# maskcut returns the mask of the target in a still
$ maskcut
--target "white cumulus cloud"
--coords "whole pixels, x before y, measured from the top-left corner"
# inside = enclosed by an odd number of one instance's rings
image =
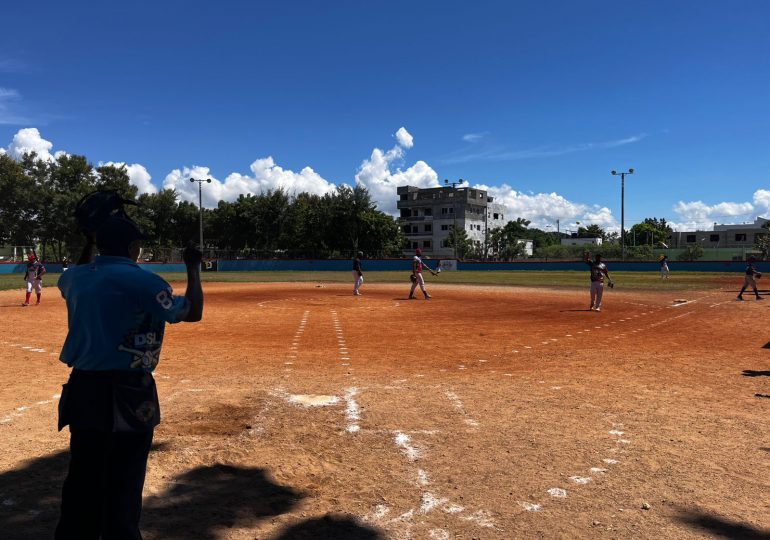
[[[714,224],[733,224],[747,222],[753,222],[757,216],[767,217],[770,210],[770,190],[759,189],[753,193],[752,202],[721,202],[713,204],[708,204],[701,201],[678,202],[673,208],[678,217],[671,222],[672,229],[684,231],[689,230],[711,230]]]
[[[53,143],[42,138],[41,134],[37,128],[23,128],[16,133],[7,149],[8,154],[15,159],[20,159],[24,154],[34,152],[36,153],[38,158],[48,161],[55,159],[50,152],[53,146]]]
[[[158,191],[157,187],[151,183],[151,176],[147,170],[143,165],[136,163],[130,165],[123,162],[106,162],[99,165],[112,166],[119,168],[124,167],[129,177],[129,183],[137,187],[140,194],[146,193],[153,194],[157,193]]]
[[[396,131],[395,135],[398,145],[406,149],[409,149],[413,147],[413,137],[403,126]]]
[[[499,186],[489,186],[478,184],[476,188],[486,190],[497,202],[506,205],[506,220],[512,220],[520,217],[531,221],[530,227],[546,230],[549,225],[551,230],[556,230],[556,220],[560,219],[560,228],[563,233],[568,229],[576,229],[580,226],[595,224],[610,232],[620,231],[619,223],[609,208],[570,201],[563,196],[556,193],[525,193],[514,189],[506,183]]]
[[[163,189],[176,189],[182,199],[198,203],[198,183],[190,182],[190,178],[201,179],[211,178],[212,182],[203,184],[203,203],[207,208],[215,207],[219,200],[232,201],[242,194],[256,194],[270,190],[282,189],[292,195],[304,192],[320,195],[335,191],[336,185],[326,180],[311,168],[307,166],[298,172],[286,169],[276,165],[272,157],[256,159],[250,166],[252,175],[245,175],[235,172],[227,176],[223,182],[211,176],[209,167],[195,166],[174,170],[165,177]]]
[[[418,161],[411,166],[403,170],[398,166],[402,163],[405,154],[404,150],[413,147],[413,138],[405,128],[401,127],[396,133],[397,145],[386,152],[376,147],[369,158],[363,161],[355,177],[356,184],[367,188],[380,210],[392,214],[396,214],[397,186],[410,185],[422,188],[439,186],[437,173],[425,161]]]

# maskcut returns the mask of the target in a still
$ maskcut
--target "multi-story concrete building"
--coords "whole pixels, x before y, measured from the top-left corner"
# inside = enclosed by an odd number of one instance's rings
[[[433,257],[454,257],[454,249],[446,244],[453,225],[465,230],[470,239],[483,245],[489,230],[505,225],[505,206],[494,202],[485,190],[466,187],[442,187],[422,189],[414,186],[402,186],[397,188],[398,199],[397,204],[400,214],[400,224],[409,241],[405,254],[412,254],[416,248],[421,248],[424,254]]]
[[[713,230],[679,231],[673,233],[668,244],[670,248],[685,248],[690,245],[700,244],[704,248],[742,248],[749,249],[753,247],[759,235],[767,235],[770,231],[763,227],[770,219],[758,217],[753,223],[732,225],[720,225],[715,223]]]

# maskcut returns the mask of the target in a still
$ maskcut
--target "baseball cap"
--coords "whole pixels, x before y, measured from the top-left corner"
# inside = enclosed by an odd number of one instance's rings
[[[142,232],[136,223],[129,219],[117,216],[111,216],[100,225],[96,232],[96,241],[99,251],[112,253],[119,252],[126,250],[132,241],[141,240],[150,240],[152,237]]]
[[[36,260],[36,259],[35,255],[30,254],[28,257],[29,262],[30,261],[32,261]]]
[[[417,255],[421,255],[422,252],[420,248],[418,248],[415,250],[415,254]]]

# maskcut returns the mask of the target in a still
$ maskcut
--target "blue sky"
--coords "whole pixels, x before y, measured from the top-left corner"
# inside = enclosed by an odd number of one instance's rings
[[[683,225],[746,221],[770,213],[770,70],[769,3],[762,1],[671,1],[365,2],[209,2],[187,1],[125,2],[18,2],[3,6],[4,32],[0,34],[0,146],[12,154],[20,148],[43,148],[87,155],[93,162],[127,162],[138,186],[177,187],[185,198],[193,195],[185,176],[208,173],[218,181],[206,204],[247,191],[277,187],[322,192],[339,183],[363,182],[387,210],[397,182],[430,185],[447,177],[485,185],[510,206],[509,217],[521,215],[542,226],[559,218],[565,223],[593,221],[612,228],[620,218],[620,181],[609,174],[610,169],[636,168],[626,187],[626,225],[649,216],[663,216]]]

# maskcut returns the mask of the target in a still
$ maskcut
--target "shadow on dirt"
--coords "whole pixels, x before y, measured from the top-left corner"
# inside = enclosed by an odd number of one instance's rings
[[[753,377],[766,376],[770,377],[770,371],[762,371],[748,370],[744,370],[742,373],[743,376],[749,377]]]
[[[696,529],[700,529],[721,537],[734,540],[770,540],[770,531],[757,529],[753,526],[734,521],[718,516],[697,511],[685,511],[678,519],[682,522]]]
[[[352,519],[341,516],[326,515],[322,518],[312,519],[293,525],[281,533],[273,540],[384,540],[385,536],[377,530],[361,524]]]
[[[264,469],[217,464],[212,466],[203,466],[192,469],[174,478],[165,492],[145,498],[142,523],[142,530],[148,537],[169,540],[185,540],[189,539],[210,540],[220,537],[222,528],[243,527],[253,526],[264,518],[276,516],[291,510],[304,495],[290,488],[276,484],[268,478]]]
[[[142,529],[148,537],[169,540],[195,539],[212,540],[220,536],[222,528],[251,526],[266,518],[276,516],[291,510],[305,495],[289,487],[278,485],[268,478],[265,469],[216,464],[194,468],[171,479],[165,492],[145,497],[142,519]],[[62,451],[45,457],[30,460],[16,469],[0,473],[0,536],[5,540],[25,540],[52,537],[59,513],[61,487],[65,477],[69,460],[69,451]],[[352,538],[377,538],[364,536],[350,536]]]

